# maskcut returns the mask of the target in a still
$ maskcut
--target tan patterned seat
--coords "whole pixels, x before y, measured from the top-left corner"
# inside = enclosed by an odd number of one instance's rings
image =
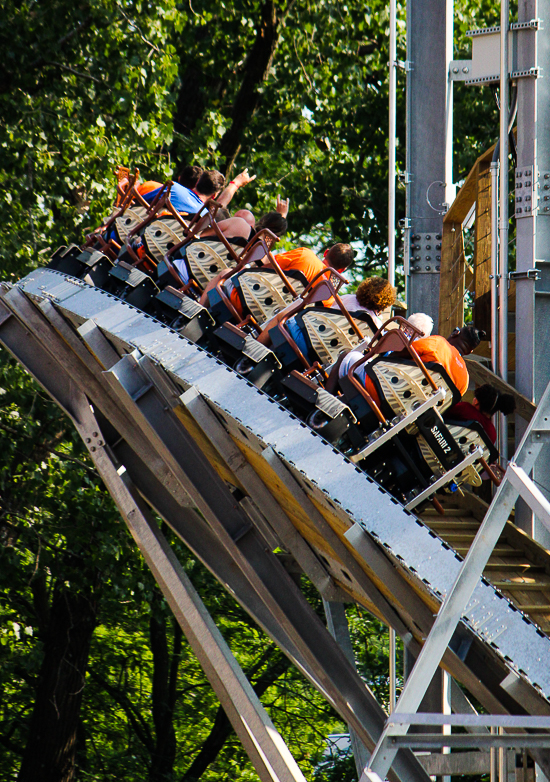
[[[185,237],[182,225],[175,218],[163,218],[154,221],[146,227],[143,236],[146,247],[151,256],[159,263],[163,260],[168,250],[175,245],[180,243]]]
[[[488,462],[491,460],[491,455],[488,447],[484,439],[476,430],[463,426],[447,423],[447,428],[463,453],[465,457],[475,448],[479,446],[483,449],[483,459]],[[445,469],[424,438],[419,435],[417,440],[422,456],[437,478],[445,473]],[[481,486],[482,482],[480,475],[484,467],[473,464],[465,468],[454,480],[457,485],[466,483],[472,486]]]
[[[143,222],[147,216],[148,212],[145,207],[137,206],[133,206],[127,208],[122,215],[115,220],[116,229],[121,243],[124,244],[127,239],[129,234]]]
[[[282,279],[275,273],[248,271],[239,275],[239,284],[248,309],[259,324],[264,323],[293,301],[294,297]],[[305,288],[305,284],[292,277],[291,283],[298,296]]]
[[[402,364],[395,362],[380,360],[370,365],[368,370],[369,374],[373,372],[380,384],[383,396],[393,411],[397,415],[410,413],[417,405],[427,400],[432,394],[432,389],[420,368],[412,363]],[[436,371],[429,370],[432,377],[437,386],[444,389],[446,393],[444,401],[438,403],[437,408],[440,414],[453,404],[453,390],[443,375]],[[416,427],[412,424],[408,429],[415,431]]]
[[[362,341],[352,328],[344,315],[340,312],[313,308],[302,313],[302,320],[307,331],[310,341],[322,364],[334,363],[342,351],[353,348]],[[373,335],[373,331],[365,321],[356,320],[357,325],[363,334],[363,339],[370,339]]]
[[[194,241],[187,246],[186,251],[187,261],[192,274],[197,281],[203,288],[215,277],[221,272],[226,269],[234,267],[237,263],[233,256],[226,246],[220,241]],[[241,253],[243,248],[231,245],[232,248],[237,256]]]

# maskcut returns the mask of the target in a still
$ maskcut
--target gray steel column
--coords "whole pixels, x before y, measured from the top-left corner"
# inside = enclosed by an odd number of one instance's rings
[[[388,146],[388,279],[391,285],[395,285],[395,218],[396,196],[396,99],[397,95],[396,50],[397,24],[397,15],[396,0],[390,0],[389,37],[389,123]]]
[[[541,22],[538,30],[523,30],[518,36],[518,68],[539,66],[541,78],[518,79],[518,160],[516,174],[516,185],[522,181],[522,192],[525,197],[527,182],[532,182],[532,203],[536,208],[520,212],[516,202],[517,246],[516,271],[525,273],[536,268],[540,274],[540,280],[526,277],[518,279],[516,285],[516,357],[521,355],[521,361],[516,360],[515,384],[518,390],[538,403],[550,376],[550,352],[548,348],[548,336],[550,329],[550,200],[545,200],[550,194],[550,0],[523,0],[518,7],[518,22],[528,22],[539,17]],[[546,547],[550,547],[550,535],[524,503],[518,503],[516,522]],[[550,452],[547,448],[536,464],[534,477],[546,495],[550,498],[548,475],[550,471]],[[518,439],[526,426],[516,417]]]
[[[424,311],[432,316],[437,331],[439,304],[439,263],[443,218],[445,201],[452,185],[452,161],[449,152],[452,140],[452,92],[448,85],[448,64],[452,57],[453,0],[407,0],[407,137],[407,170],[408,174],[405,243],[405,254],[409,259],[409,270],[407,279],[409,312]]]

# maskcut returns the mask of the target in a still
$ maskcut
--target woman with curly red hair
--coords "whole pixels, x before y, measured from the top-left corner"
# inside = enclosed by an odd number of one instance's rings
[[[379,314],[394,304],[396,299],[396,289],[390,284],[388,280],[378,276],[374,276],[366,279],[359,285],[355,293],[345,294],[340,297],[344,305],[349,312],[364,311],[369,313],[378,327],[381,325]]]

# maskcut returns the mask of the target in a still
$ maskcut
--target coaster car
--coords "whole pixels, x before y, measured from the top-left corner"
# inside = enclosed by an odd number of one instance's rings
[[[299,368],[309,370],[315,365],[325,367],[335,362],[341,353],[370,340],[376,331],[376,327],[371,315],[365,311],[349,312],[339,296],[339,291],[343,284],[348,282],[346,278],[334,270],[328,268],[314,278],[301,296],[283,310],[277,324],[269,332],[272,344],[284,367],[290,370]],[[331,302],[330,306],[326,306],[325,301]]]
[[[208,294],[211,310],[219,324],[230,320],[236,325],[240,325],[247,321],[258,334],[263,324],[297,298],[308,287],[308,282],[302,272],[293,270],[283,272],[270,248],[280,239],[268,229],[262,229],[253,238],[243,252],[236,267],[222,272],[215,286]],[[263,263],[267,257],[268,267]]]
[[[220,228],[216,219],[217,212],[221,205],[213,199],[209,199],[205,204],[206,213],[197,214],[190,223],[186,237],[168,249],[165,254],[184,271],[185,284],[191,281],[195,290],[201,293],[210,281],[223,271],[234,268],[238,263],[241,256],[248,245],[236,240],[230,242]],[[202,237],[201,233],[209,229],[215,232],[213,236]]]
[[[497,455],[485,432],[479,427],[446,423],[440,414],[461,397],[443,367],[437,364],[424,365],[414,349],[414,339],[420,333],[401,318],[392,318],[377,332],[364,356],[353,364],[339,383],[345,400],[354,412],[367,439],[365,445],[350,455],[351,460],[363,467],[411,509],[434,496],[435,492],[444,488],[456,491],[461,484],[480,485],[482,471],[487,470],[490,477],[498,482],[488,467],[487,458],[492,461]],[[364,376],[369,376],[375,387],[380,401],[380,406],[365,389]],[[394,322],[400,327],[387,330]],[[388,352],[401,354],[393,358]]]

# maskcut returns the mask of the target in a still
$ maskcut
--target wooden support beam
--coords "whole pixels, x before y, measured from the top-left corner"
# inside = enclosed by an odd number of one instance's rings
[[[479,156],[465,180],[448,212],[444,218],[444,222],[448,222],[453,223],[458,222],[462,224],[466,218],[470,209],[476,198],[478,168],[481,164],[485,164],[489,165],[492,159],[495,148],[494,144]],[[515,137],[517,137],[517,127],[513,131]]]
[[[483,161],[478,164],[474,256],[474,324],[485,331],[491,340],[491,220],[491,183],[490,166],[488,162]]]
[[[491,160],[494,149],[494,145],[479,157],[470,171],[463,184],[458,192],[454,201],[444,218],[444,222],[455,223],[463,223],[476,199],[478,170],[480,163]]]
[[[439,333],[444,336],[449,336],[455,327],[464,325],[464,300],[465,266],[463,236],[461,223],[454,223],[444,222],[443,229],[441,259],[440,294],[439,323]]]

